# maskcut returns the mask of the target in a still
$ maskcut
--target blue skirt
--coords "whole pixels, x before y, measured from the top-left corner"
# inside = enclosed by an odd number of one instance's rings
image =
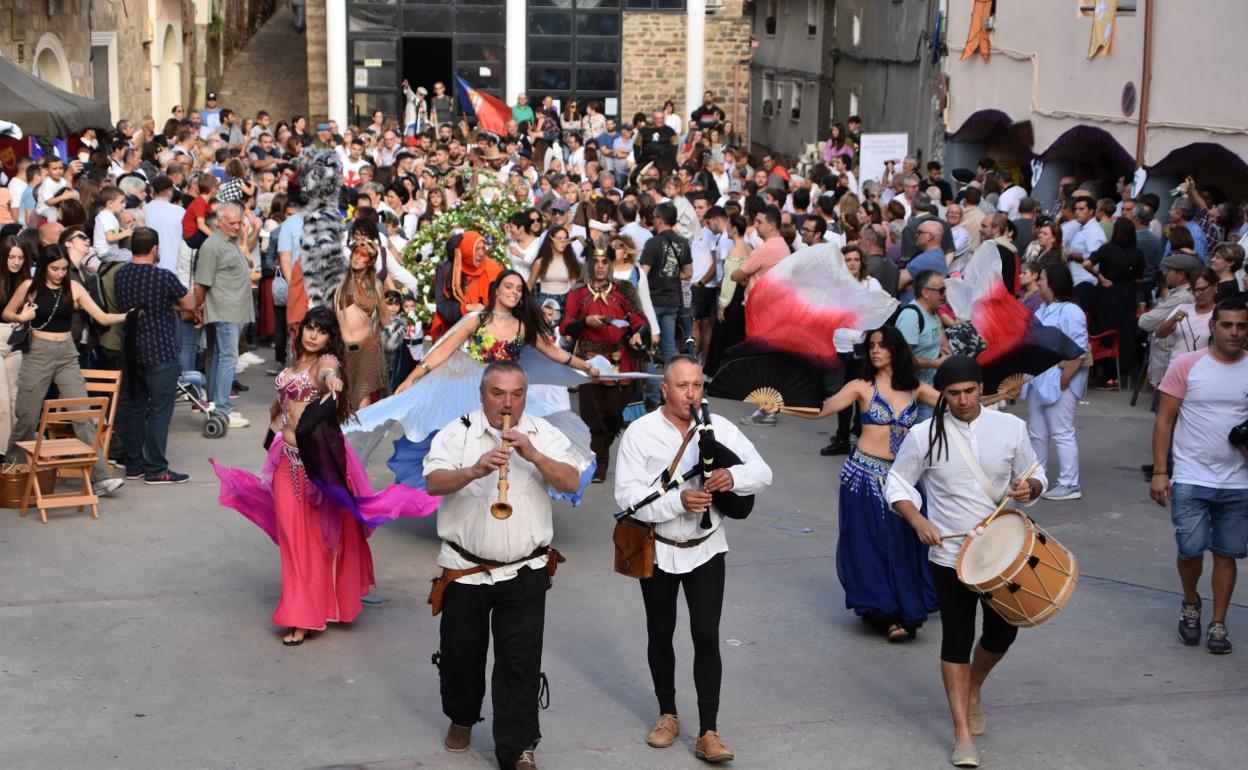
[[[937,598],[928,562],[928,548],[919,541],[912,527],[886,504],[883,489],[892,462],[856,451],[843,464],[839,500],[839,537],[837,549],[837,573],[845,593],[846,607],[869,619],[901,623],[909,629],[917,628],[937,606]]]

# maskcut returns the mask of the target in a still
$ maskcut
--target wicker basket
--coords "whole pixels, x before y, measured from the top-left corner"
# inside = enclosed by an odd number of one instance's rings
[[[20,508],[28,470],[26,465],[6,466],[0,473],[0,507],[16,509]],[[56,473],[54,469],[49,469],[38,473],[38,481],[41,491],[45,494],[51,493],[55,486]]]

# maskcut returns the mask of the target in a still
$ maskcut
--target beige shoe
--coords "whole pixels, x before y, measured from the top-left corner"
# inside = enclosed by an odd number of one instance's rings
[[[531,747],[523,751],[515,764],[515,770],[538,770],[534,754],[534,749]]]
[[[716,763],[732,761],[735,756],[726,746],[718,734],[714,731],[709,730],[696,740],[695,757],[710,763]]]
[[[979,736],[983,735],[986,729],[986,715],[981,706],[978,708],[972,708],[968,714],[968,720],[971,732],[973,736]]]
[[[980,765],[980,757],[978,751],[973,742],[961,742],[956,744],[950,757],[950,761],[953,766],[961,768],[978,768]]]
[[[657,748],[668,748],[676,741],[679,731],[679,718],[673,714],[662,714],[656,726],[648,735],[647,742],[650,746]]]
[[[452,723],[449,727],[444,742],[444,748],[450,752],[464,752],[469,748],[472,728],[471,726],[462,726]]]

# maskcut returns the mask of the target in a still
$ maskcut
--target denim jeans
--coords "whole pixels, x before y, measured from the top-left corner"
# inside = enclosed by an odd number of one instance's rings
[[[149,478],[168,470],[166,451],[170,423],[175,404],[176,386],[180,372],[181,363],[177,359],[163,363],[142,367],[140,376],[126,386],[133,389],[126,403],[126,420],[124,425],[125,465],[128,474],[143,471]]]
[[[1173,483],[1171,514],[1180,559],[1200,558],[1207,549],[1227,558],[1240,559],[1248,555],[1248,489],[1215,488],[1185,483]]]
[[[660,329],[660,353],[664,364],[677,354],[677,320],[680,309],[679,307],[665,307],[655,306],[654,310]]]
[[[231,411],[230,396],[239,354],[238,347],[244,324],[231,322],[215,322],[215,344],[213,348],[210,387],[210,398],[217,410],[227,414]]]
[[[199,340],[201,335],[201,329],[197,328],[194,323],[179,319],[180,346],[180,363],[182,371],[198,371],[197,361]]]

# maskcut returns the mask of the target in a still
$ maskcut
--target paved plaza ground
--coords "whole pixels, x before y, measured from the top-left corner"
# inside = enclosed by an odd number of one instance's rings
[[[283,648],[269,620],[279,588],[278,551],[254,525],[216,503],[217,487],[206,458],[259,470],[268,388],[261,366],[245,372],[241,410],[257,424],[210,442],[184,404],[175,413],[171,450],[173,468],[193,474],[189,485],[156,488],[129,482],[119,497],[103,502],[99,521],[71,511],[56,512],[47,526],[9,511],[0,517],[0,702],[6,715],[0,746],[3,768],[123,768],[133,770],[192,768],[493,768],[488,701],[469,754],[450,755],[440,749],[445,726],[431,654],[437,650],[437,625],[424,603],[437,549],[433,519],[401,521],[384,527],[372,537],[379,597],[350,628],[333,628],[296,649]],[[1148,460],[1152,420],[1145,404],[1131,408],[1126,394],[1093,393],[1077,415],[1085,497],[1078,503],[1039,502],[1030,512],[1078,556],[1083,576],[1070,605],[1053,621],[1023,632],[984,693],[990,728],[979,744],[987,768],[1088,768],[1243,767],[1248,703],[1248,585],[1228,617],[1235,653],[1219,658],[1177,641],[1178,594],[1168,513],[1149,500],[1138,466]],[[787,419],[779,427],[746,429],[777,477],[749,520],[729,523],[728,588],[721,630],[724,673],[720,729],[742,768],[947,768],[950,730],[938,666],[940,618],[934,615],[912,643],[893,646],[873,635],[846,610],[835,572],[837,460],[818,456],[830,424]],[[611,571],[611,483],[593,487],[581,508],[556,508],[556,544],[568,557],[548,598],[544,662],[552,696],[537,757],[542,768],[697,768],[692,752],[697,717],[685,612],[678,633],[678,704],[685,718],[683,738],[666,751],[648,748],[643,741],[657,714],[645,659],[644,613],[637,584]],[[371,466],[376,482],[390,479],[381,451]],[[715,403],[725,416],[745,414],[741,404]]]

